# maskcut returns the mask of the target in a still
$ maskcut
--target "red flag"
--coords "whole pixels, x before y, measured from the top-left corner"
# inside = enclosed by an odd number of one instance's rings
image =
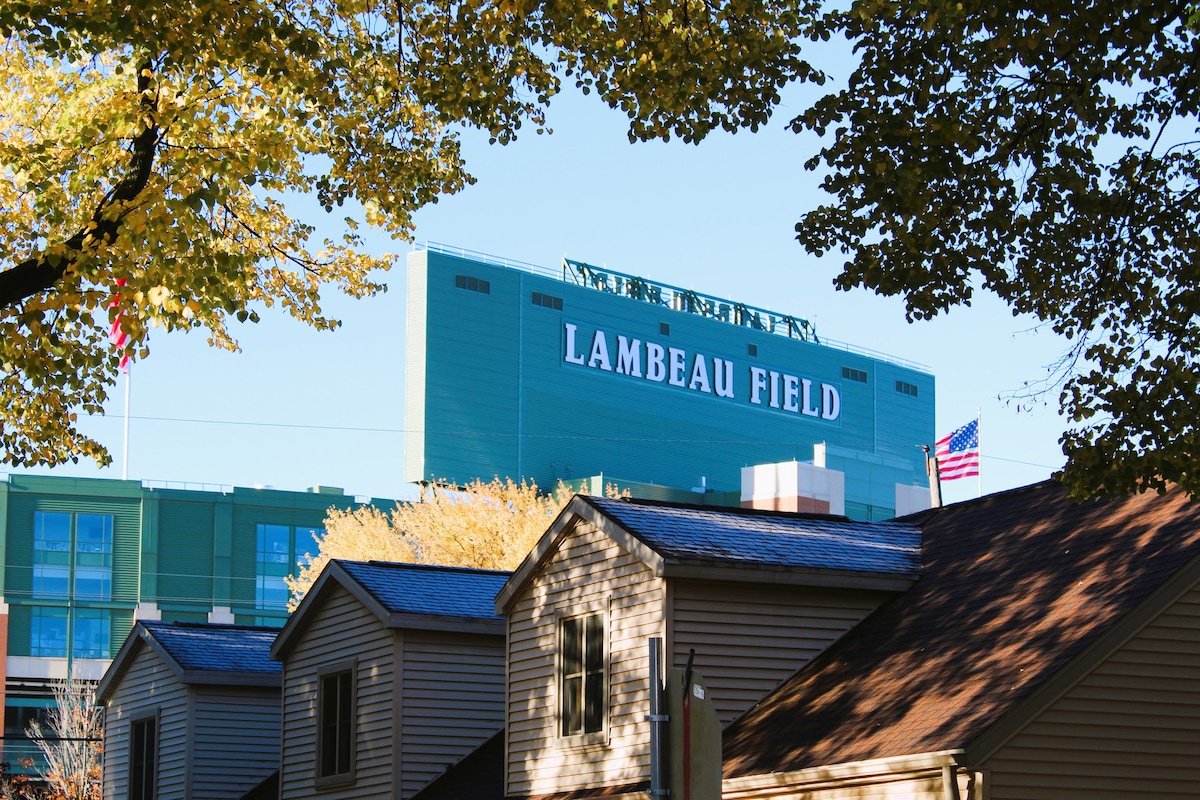
[[[118,309],[110,329],[109,336],[110,342],[116,349],[123,349],[129,340],[129,336],[121,327],[121,321],[123,312],[120,308],[121,304],[121,298],[119,293],[115,292],[108,307]],[[128,372],[129,354],[123,353],[120,362],[120,367],[123,372]],[[117,277],[114,282],[118,288],[126,285],[125,279]]]

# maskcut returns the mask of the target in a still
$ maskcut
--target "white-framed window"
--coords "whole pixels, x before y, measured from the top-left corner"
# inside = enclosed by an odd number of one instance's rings
[[[560,618],[558,627],[559,705],[560,735],[564,737],[602,735],[606,727],[607,697],[605,614],[597,611],[576,616]]]

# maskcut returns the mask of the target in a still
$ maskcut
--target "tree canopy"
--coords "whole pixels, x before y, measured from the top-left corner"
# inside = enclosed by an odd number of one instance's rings
[[[786,82],[821,77],[801,57],[796,36],[811,18],[816,2],[781,0],[649,0],[630,5],[597,0],[449,0],[443,3],[352,0],[205,0],[105,2],[101,0],[11,0],[0,6],[0,400],[0,462],[49,465],[88,456],[107,464],[104,446],[77,430],[77,414],[101,412],[121,360],[148,355],[148,330],[204,329],[215,346],[237,349],[229,321],[255,321],[272,305],[319,329],[338,324],[322,313],[321,291],[330,287],[358,298],[379,291],[391,256],[364,253],[356,230],[363,221],[405,238],[415,209],[469,184],[457,138],[464,126],[482,129],[496,142],[510,142],[525,122],[541,130],[546,104],[567,79],[629,115],[631,139],[679,137],[694,142],[714,129],[756,128],[767,120]],[[329,213],[343,205],[363,211],[346,218],[343,238],[323,239],[288,209],[294,193],[312,194]]]
[[[1000,4],[986,2],[855,0],[846,11],[831,13],[824,24],[853,41],[859,62],[843,89],[827,94],[793,121],[793,128],[827,134],[826,147],[807,166],[828,168],[822,185],[833,199],[801,217],[797,237],[810,252],[847,255],[836,285],[904,297],[910,319],[928,318],[970,301],[977,290],[994,292],[1018,314],[1032,314],[1071,342],[1069,351],[1042,389],[1060,391],[1061,408],[1072,423],[1061,439],[1068,460],[1064,476],[1076,496],[1162,488],[1167,480],[1198,492],[1196,402],[1200,385],[1200,140],[1197,134],[1200,50],[1190,4],[1137,0]]]
[[[520,564],[574,493],[562,485],[551,495],[540,493],[536,484],[496,479],[486,483],[476,480],[459,490],[425,486],[419,502],[399,503],[389,514],[367,505],[353,510],[330,509],[325,525],[325,533],[317,538],[320,552],[303,556],[298,576],[285,579],[291,592],[289,610],[294,610],[330,559],[377,560],[511,570]]]

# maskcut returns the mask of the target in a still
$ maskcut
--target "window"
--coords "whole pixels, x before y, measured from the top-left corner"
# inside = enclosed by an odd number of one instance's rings
[[[129,800],[153,800],[155,795],[156,751],[156,718],[132,721],[130,733],[130,751]]]
[[[110,612],[102,609],[76,609],[74,613],[72,638],[75,658],[86,658],[105,659],[110,657],[109,643],[110,621]]]
[[[106,601],[111,599],[113,530],[112,515],[56,512],[34,512],[34,558],[32,592],[34,598],[66,598],[72,594],[78,599]]]
[[[532,292],[531,300],[534,305],[540,306],[556,310],[562,310],[563,306],[562,298],[539,292]]]
[[[866,371],[844,366],[842,368],[842,377],[845,379],[861,383],[868,383],[868,375]]]
[[[289,594],[285,581],[286,577],[298,573],[298,558],[306,549],[310,552],[316,549],[318,536],[323,535],[324,529],[270,524],[258,524],[256,540],[256,588],[255,599],[256,609],[286,610]]]
[[[918,388],[916,385],[902,381],[896,380],[896,391],[903,394],[913,397],[918,397]]]
[[[748,344],[747,348],[747,352],[750,357],[757,357],[758,353],[758,349],[756,344]]]
[[[30,655],[45,657],[67,657],[68,626],[68,608],[55,608],[33,607],[31,611],[31,634]]]
[[[74,658],[106,659],[110,657],[110,640],[111,620],[109,611],[102,609],[33,606],[30,610],[30,656],[67,657],[67,642],[71,640]]]
[[[485,294],[490,294],[490,282],[485,280],[474,277],[461,275],[455,275],[455,287]]]
[[[660,322],[659,329],[660,327],[660,334],[666,336],[670,336],[670,327],[669,323],[664,322]]]
[[[353,779],[354,765],[354,666],[321,673],[319,677],[318,720],[318,780],[324,782],[345,782]]]
[[[604,726],[605,688],[604,624],[601,613],[562,620],[560,628],[560,666],[561,670],[560,709],[562,736],[570,736],[602,732]]]

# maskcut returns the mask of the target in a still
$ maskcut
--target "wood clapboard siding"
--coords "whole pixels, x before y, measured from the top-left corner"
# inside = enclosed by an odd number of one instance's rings
[[[293,645],[285,663],[283,699],[283,736],[281,758],[281,792],[290,800],[318,796],[325,800],[392,798],[393,633],[340,586],[331,586],[322,605],[308,612],[313,616],[299,641]],[[319,793],[315,788],[316,721],[319,669],[348,661],[357,658],[356,687],[357,714],[355,720],[356,742],[355,781],[351,786],[323,788]]]
[[[684,667],[690,647],[696,650],[694,665],[704,677],[722,726],[730,723],[877,608],[888,595],[861,591],[805,588],[713,582],[673,581],[670,662],[671,667]]]
[[[588,786],[619,785],[644,779],[649,770],[648,725],[643,719],[648,709],[648,676],[647,638],[664,634],[663,612],[665,597],[663,581],[654,577],[646,566],[589,525],[583,524],[563,541],[511,605],[508,620],[508,650],[506,783],[508,796],[539,794]],[[607,610],[608,722],[606,743],[572,747],[558,736],[556,672],[557,622],[563,617],[598,610]]]
[[[103,777],[103,797],[107,800],[124,800],[128,795],[130,722],[158,715],[158,743],[156,787],[156,800],[182,800],[186,797],[188,736],[187,703],[185,688],[176,675],[154,651],[143,645],[106,705]]]
[[[504,637],[411,631],[403,634],[403,706],[401,710],[401,798],[410,797],[502,728],[504,715]]]
[[[1200,588],[1193,588],[1063,695],[980,766],[991,770],[991,800],[1052,799],[1085,797],[1099,799],[1196,797],[1200,783]]]
[[[193,703],[193,734],[195,745],[191,781],[191,800],[236,800],[280,767],[280,698],[277,690],[206,687],[196,687]]]

